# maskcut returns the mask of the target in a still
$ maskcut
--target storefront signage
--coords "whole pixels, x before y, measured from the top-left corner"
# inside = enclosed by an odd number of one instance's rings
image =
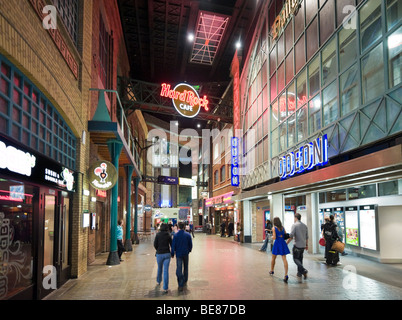
[[[78,64],[68,47],[67,44],[59,30],[60,29],[55,29],[49,28],[47,31],[54,42],[60,53],[66,62],[68,66],[74,75],[76,79],[78,78],[79,70]],[[46,5],[45,1],[41,0],[29,0],[40,20],[42,23],[48,14],[47,11],[43,12]]]
[[[112,188],[116,184],[118,177],[117,170],[113,164],[104,160],[94,162],[89,168],[88,171],[88,176],[89,182],[94,189],[104,190],[108,190]]]
[[[171,98],[174,106],[178,113],[185,117],[192,118],[198,115],[202,107],[207,111],[209,110],[207,97],[200,98],[196,90],[191,86],[185,83],[181,83],[177,85],[172,90],[170,84],[163,83],[161,91],[160,96],[164,97]]]
[[[292,152],[289,153],[284,156],[278,158],[278,173],[280,178],[283,179],[293,176],[295,174],[301,173],[306,170],[310,170],[314,167],[318,165],[325,165],[328,161],[328,144],[327,135],[323,135],[312,142],[306,144]]]
[[[231,185],[234,186],[239,186],[239,164],[238,162],[239,158],[238,153],[239,155],[239,138],[235,137],[232,137],[231,142]]]
[[[232,203],[233,201],[232,197],[234,192],[232,190],[231,192],[221,195],[211,198],[205,200],[205,205],[206,207],[210,207],[216,205]]]
[[[302,0],[286,0],[284,5],[278,16],[276,18],[271,28],[271,33],[272,37],[275,41],[278,37],[282,32],[287,23],[291,18],[291,17],[296,15],[301,5]]]
[[[12,172],[16,173],[30,177],[32,173],[32,169],[36,166],[36,157],[29,152],[25,152],[13,146],[9,145],[0,140],[0,169],[6,169]]]
[[[0,137],[0,174],[3,173],[7,175],[16,175],[17,178],[26,179],[28,176],[30,181],[51,186],[52,187],[57,187],[67,191],[75,191],[76,173],[68,168],[64,167],[39,153],[29,150],[22,146],[4,137]]]
[[[178,177],[162,176],[158,176],[158,183],[162,184],[177,185],[179,181],[179,179]]]

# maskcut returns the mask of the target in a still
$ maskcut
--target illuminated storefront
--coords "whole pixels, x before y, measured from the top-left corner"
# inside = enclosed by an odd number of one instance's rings
[[[286,212],[302,212],[309,227],[312,252],[319,252],[320,220],[326,208],[335,212],[342,230],[358,235],[352,240],[346,237],[348,249],[387,262],[402,261],[402,256],[387,248],[392,245],[384,236],[380,227],[392,216],[398,224],[402,219],[392,212],[402,209],[401,166],[402,109],[401,44],[402,31],[401,3],[393,0],[337,1],[265,1],[261,6],[261,12],[252,43],[248,51],[240,81],[241,85],[242,163],[254,164],[240,174],[242,193],[234,198],[242,202],[246,238],[252,241],[261,241],[252,223],[256,212],[256,203],[269,200],[270,217],[279,216],[284,223]],[[342,192],[338,190],[346,190],[343,197],[333,201],[327,199]],[[355,198],[351,188],[366,190]],[[259,213],[259,220],[264,221],[263,213]],[[367,231],[357,230],[355,224]],[[348,206],[357,210],[347,211]]]

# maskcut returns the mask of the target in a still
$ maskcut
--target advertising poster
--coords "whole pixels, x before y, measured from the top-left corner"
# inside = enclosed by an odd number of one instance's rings
[[[357,207],[347,207],[345,211],[345,218],[346,240],[346,244],[357,246],[359,245],[359,231],[358,216],[358,212]]]
[[[284,217],[283,226],[285,229],[286,233],[290,233],[292,225],[294,224],[294,220],[295,208],[294,206],[285,206],[285,212]]]
[[[341,240],[341,241],[345,243],[345,225],[344,208],[342,207],[338,207],[333,209],[335,221],[337,225],[338,229],[338,235],[340,236]]]
[[[366,206],[360,206],[360,243],[361,247],[374,250],[377,250],[376,220],[375,207],[374,205],[368,205]]]

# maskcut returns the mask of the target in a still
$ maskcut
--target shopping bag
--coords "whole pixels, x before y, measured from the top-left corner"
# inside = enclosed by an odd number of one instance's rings
[[[326,242],[324,238],[320,238],[319,243],[321,246],[325,246],[326,244]]]
[[[335,241],[333,244],[331,249],[336,251],[342,253],[344,252],[345,244],[343,242],[339,241]]]

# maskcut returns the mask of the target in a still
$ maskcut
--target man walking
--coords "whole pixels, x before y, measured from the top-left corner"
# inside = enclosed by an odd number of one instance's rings
[[[178,227],[179,225],[179,231],[174,235],[171,248],[171,253],[172,259],[176,253],[176,273],[178,284],[178,291],[183,291],[183,288],[186,284],[188,280],[188,272],[189,254],[192,249],[192,239],[190,234],[185,231],[185,226],[183,222],[179,222]]]
[[[301,216],[298,212],[294,216],[294,222],[295,222],[292,226],[291,231],[289,235],[289,239],[287,239],[287,244],[294,239],[295,241],[293,248],[293,259],[298,268],[297,277],[301,277],[303,274],[306,279],[308,271],[303,267],[303,257],[304,249],[308,250],[308,229],[306,225],[301,222]]]

